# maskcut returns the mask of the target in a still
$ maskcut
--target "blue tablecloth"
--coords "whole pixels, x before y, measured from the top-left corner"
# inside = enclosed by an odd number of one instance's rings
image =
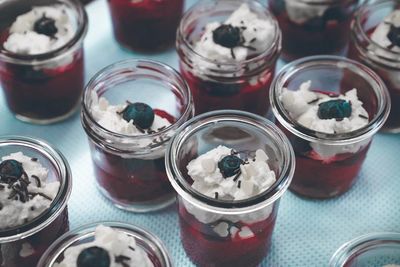
[[[324,201],[314,201],[301,199],[289,192],[282,199],[270,254],[264,261],[262,266],[284,267],[293,266],[309,267],[316,266],[327,266],[331,256],[340,245],[356,236],[375,231],[400,231],[400,135],[378,134],[375,138],[357,183],[352,190],[337,199]],[[2,94],[0,94],[0,135],[10,134],[25,135],[45,139],[60,149],[67,158],[72,168],[74,181],[73,192],[69,204],[71,227],[75,228],[83,224],[99,221],[114,220],[132,223],[145,227],[160,237],[165,243],[176,266],[193,266],[186,256],[180,242],[178,221],[174,206],[163,211],[144,215],[128,213],[117,209],[101,196],[94,186],[94,177],[88,143],[80,122],[78,114],[64,122],[48,126],[39,126],[23,123],[15,119],[8,110]],[[111,33],[111,23],[105,0],[98,0],[87,6],[90,22],[89,31],[85,42],[86,64],[86,74],[87,80],[100,69],[116,61],[129,58],[148,58],[162,61],[174,67],[178,67],[178,60],[174,48],[160,54],[144,55],[124,51],[114,40]],[[195,0],[191,0],[186,2],[188,7]]]

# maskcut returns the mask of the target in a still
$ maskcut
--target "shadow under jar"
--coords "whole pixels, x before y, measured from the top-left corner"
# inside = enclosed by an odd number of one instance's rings
[[[263,118],[246,112],[225,110],[210,112],[196,117],[189,121],[180,128],[168,147],[166,155],[166,166],[169,179],[178,194],[178,209],[182,243],[187,255],[198,266],[244,266],[249,267],[258,265],[268,253],[279,206],[280,197],[284,194],[291,181],[294,170],[294,154],[289,142],[284,135],[275,125]],[[274,179],[265,190],[255,189],[253,196],[239,199],[234,198],[230,200],[213,192],[215,188],[211,190],[211,195],[202,193],[199,189],[193,187],[195,182],[190,174],[188,163],[213,150],[225,146],[239,153],[245,152],[250,155],[259,150],[263,150],[267,156],[265,162],[269,167],[267,172],[274,172]],[[223,179],[218,186],[228,181],[234,183],[232,189],[244,192],[245,185],[249,185],[242,171],[241,175]],[[204,181],[218,177],[219,164],[215,172]],[[200,168],[205,170],[207,164],[203,161]],[[244,166],[252,164],[250,157]],[[255,157],[253,163],[258,164]]]
[[[268,9],[256,1],[249,1],[208,0],[200,1],[189,10],[182,18],[177,35],[177,49],[180,59],[180,71],[189,84],[193,95],[196,114],[201,114],[209,111],[225,109],[233,109],[251,112],[262,116],[266,114],[269,107],[268,98],[269,87],[274,76],[276,63],[280,53],[281,45],[281,33],[276,20],[266,9]]]
[[[50,246],[42,257],[37,267],[53,267],[62,262],[65,258],[65,252],[66,250],[76,246],[88,245],[95,241],[95,236],[99,226],[105,227],[109,227],[120,234],[124,234],[128,237],[122,240],[127,240],[127,238],[134,238],[136,242],[136,246],[143,250],[147,255],[154,267],[171,267],[172,265],[168,252],[161,240],[149,232],[136,226],[128,224],[116,222],[101,222],[84,226],[65,234]],[[129,260],[126,259],[121,261],[118,265],[125,266],[137,266],[135,265],[130,265]],[[104,243],[111,242],[118,242],[115,240],[111,240],[108,235],[107,240],[100,245],[107,245]],[[129,246],[129,244],[120,244],[118,250],[120,250],[124,245]],[[149,267],[142,262],[140,266]],[[101,266],[99,265],[90,265],[93,266]],[[114,266],[112,263],[110,266]]]
[[[269,5],[270,9],[277,19],[282,32],[282,57],[285,61],[289,61],[307,56],[326,54],[336,55],[343,54],[349,38],[350,23],[356,8],[360,0],[269,0]]]
[[[36,217],[29,220],[21,225],[15,225],[8,228],[0,229],[0,267],[8,267],[35,266],[44,252],[56,239],[69,230],[69,226],[67,204],[71,192],[72,182],[71,172],[65,158],[48,144],[42,141],[32,139],[23,137],[12,136],[0,137],[0,159],[13,153],[22,152],[25,156],[32,157],[32,161],[39,163],[48,170],[47,183],[52,182],[60,182],[59,190],[48,209],[44,211]],[[36,195],[34,198],[19,205],[20,217],[34,211],[32,208],[39,203]],[[11,215],[7,213],[13,210],[1,202],[0,217],[2,223],[6,220],[12,222]],[[31,210],[27,211],[23,207],[23,205],[29,205],[32,204]],[[30,183],[35,183],[35,180],[29,177]],[[4,194],[5,188],[1,188],[0,194]]]
[[[176,35],[176,30],[183,12],[184,0],[107,0],[111,15],[115,38],[121,45],[129,49],[138,51],[151,52],[157,51],[173,45]]]
[[[2,16],[0,23],[0,84],[3,89],[8,106],[18,119],[31,123],[44,124],[53,123],[64,119],[73,114],[78,107],[84,86],[84,71],[83,40],[86,34],[88,22],[86,13],[81,3],[77,0],[61,0],[53,1],[47,0],[38,2],[21,0],[15,1],[5,0],[0,3],[0,12]],[[47,10],[40,10],[44,8],[57,8],[59,13]],[[10,48],[19,48],[13,52],[5,47],[8,40]],[[30,14],[16,21],[17,17],[29,12]]]
[[[384,81],[390,93],[392,104],[391,112],[387,121],[383,128],[384,131],[396,133],[400,133],[400,41],[398,33],[399,29],[395,27],[399,23],[398,19],[394,22],[390,21],[390,17],[393,12],[400,12],[400,6],[398,1],[379,1],[375,3],[370,3],[359,8],[352,23],[351,30],[351,36],[350,47],[348,56],[353,59],[359,61],[374,70]],[[380,33],[374,35],[378,30],[378,26]]]
[[[384,233],[371,233],[354,239],[341,246],[334,254],[330,261],[329,267],[395,267],[400,266],[400,233],[382,232]]]
[[[127,60],[109,66],[102,70],[90,81],[85,90],[83,102],[82,119],[82,124],[88,136],[97,183],[101,192],[114,203],[117,207],[136,212],[145,212],[163,208],[174,202],[175,196],[166,174],[165,169],[164,156],[167,143],[178,127],[193,116],[193,105],[190,91],[186,83],[176,71],[168,66],[158,62],[143,60]],[[112,104],[124,104],[127,100],[131,103],[138,102],[148,104],[154,111],[155,115],[167,120],[169,125],[152,131],[146,130],[137,135],[132,135],[111,130],[107,127],[115,123],[108,120],[100,122],[93,116],[93,110],[102,96]]]
[[[387,90],[382,80],[371,70],[367,67],[354,61],[345,58],[332,56],[314,56],[295,61],[283,68],[274,81],[271,90],[271,105],[279,127],[286,133],[294,149],[296,156],[296,169],[290,189],[299,195],[311,198],[329,198],[345,193],[355,183],[374,135],[383,125],[386,120],[390,110],[390,98]],[[328,112],[333,112],[332,117],[327,118],[322,115],[330,101],[350,106],[350,114],[344,117],[336,116],[335,109],[341,112],[342,107],[333,106]],[[283,102],[285,92],[293,95],[292,101],[285,106]],[[300,89],[306,81],[310,81],[308,90]],[[305,91],[309,94],[317,95],[309,99],[302,95]],[[311,127],[305,123],[312,122]],[[305,117],[314,113],[313,117]],[[295,116],[295,111],[301,114]],[[290,112],[289,108],[294,108]]]

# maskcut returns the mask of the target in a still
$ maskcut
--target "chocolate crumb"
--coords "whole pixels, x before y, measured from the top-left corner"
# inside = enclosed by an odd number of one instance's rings
[[[321,99],[317,98],[307,103],[307,104],[311,105],[309,104],[313,104],[319,101]]]
[[[237,187],[240,189],[241,187],[241,181],[239,179]]]
[[[254,43],[257,39],[258,38],[252,38],[254,39],[250,40],[250,43]]]
[[[38,158],[33,157],[32,156],[31,161],[37,162],[35,161],[38,161]]]
[[[233,180],[235,182],[240,178],[241,172],[240,170],[235,176]]]
[[[218,199],[219,194],[217,193],[219,192],[215,192],[215,199]]]
[[[33,207],[32,205],[30,208],[31,211],[34,211],[35,209],[34,205]]]
[[[0,201],[0,212],[3,208],[3,205]]]
[[[31,175],[31,179],[32,178],[36,181],[37,187],[39,187],[40,189],[41,185],[41,182],[39,177],[35,175]]]
[[[1,184],[0,185],[0,190],[4,190],[5,188],[5,186]]]
[[[368,117],[361,114],[359,114],[359,117],[367,120],[370,119]]]
[[[135,250],[133,247],[129,246],[128,248],[132,250],[132,251],[136,251]]]

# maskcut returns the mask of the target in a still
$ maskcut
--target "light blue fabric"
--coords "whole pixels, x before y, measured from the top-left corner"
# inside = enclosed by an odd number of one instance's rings
[[[282,199],[270,254],[264,261],[262,266],[285,267],[291,266],[312,267],[327,266],[331,256],[340,245],[356,236],[375,231],[400,231],[400,135],[377,134],[360,175],[359,181],[351,191],[338,199],[325,201],[311,201],[301,199],[289,192]],[[67,158],[72,168],[74,181],[72,197],[69,203],[70,218],[72,229],[87,223],[105,220],[114,220],[132,223],[149,229],[164,241],[176,266],[193,266],[189,261],[180,243],[179,228],[175,207],[171,207],[163,211],[144,215],[138,215],[118,210],[102,197],[94,186],[94,179],[88,143],[80,122],[78,114],[64,122],[48,126],[37,126],[23,123],[16,120],[6,107],[3,95],[0,93],[0,135],[9,134],[25,135],[42,138],[50,142],[60,149]],[[115,61],[130,58],[147,58],[159,60],[177,68],[178,64],[177,55],[173,49],[160,54],[142,55],[128,52],[121,49],[114,40],[111,34],[111,24],[105,0],[98,0],[87,6],[91,25],[85,42],[86,64],[86,75],[88,79],[100,69]],[[189,5],[195,1],[188,1]]]

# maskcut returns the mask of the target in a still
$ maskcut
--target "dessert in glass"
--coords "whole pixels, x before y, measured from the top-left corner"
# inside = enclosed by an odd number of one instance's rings
[[[164,208],[175,201],[175,195],[166,175],[164,157],[167,143],[178,127],[193,115],[193,105],[190,91],[184,79],[172,68],[159,62],[143,60],[127,60],[110,65],[96,74],[86,87],[84,94],[82,116],[82,124],[88,136],[97,184],[101,192],[114,203],[117,207],[136,212],[145,212]]]
[[[188,82],[193,94],[196,114],[204,113],[209,111],[225,109],[234,109],[246,111],[262,115],[266,115],[269,105],[265,101],[268,97],[269,87],[275,72],[276,61],[279,56],[281,47],[281,34],[276,20],[258,1],[220,0],[206,0],[200,1],[189,10],[183,17],[177,33],[177,49],[180,59],[180,69],[182,74]]]
[[[192,119],[181,127],[171,141],[166,154],[166,164],[168,176],[172,185],[178,194],[178,209],[182,243],[188,257],[198,266],[247,266],[245,267],[258,266],[268,252],[279,206],[280,197],[284,194],[291,181],[294,170],[294,153],[285,135],[271,122],[261,117],[247,112],[227,110],[206,113]]]
[[[129,49],[147,52],[152,52],[166,48],[174,43],[176,35],[176,31],[183,12],[184,0],[108,0],[108,5],[110,10],[115,38],[121,45]]]
[[[388,232],[384,232],[382,233],[373,233],[364,235],[356,238],[342,245],[334,254],[330,261],[329,267],[400,267],[400,233]]]
[[[65,159],[59,152],[43,141],[17,136],[6,136],[0,138],[0,267],[28,267],[35,266],[49,245],[69,229],[67,202],[70,196],[72,183],[71,172]]]
[[[377,1],[377,2],[364,5],[357,11],[351,27],[351,37],[349,53],[349,57],[363,63],[375,71],[384,81],[390,93],[392,105],[392,109],[386,124],[384,125],[383,130],[396,133],[400,133],[400,78],[399,74],[400,68],[400,7],[398,1]]]
[[[70,267],[74,266],[83,267],[132,267],[136,266],[145,267],[171,267],[172,265],[168,252],[160,239],[143,229],[133,225],[116,222],[103,222],[84,226],[65,234],[50,246],[39,262],[38,267]]]
[[[0,11],[2,18],[0,25],[0,85],[3,89],[5,98],[11,112],[20,120],[32,123],[45,124],[56,122],[64,119],[73,114],[79,105],[84,85],[84,73],[83,42],[87,29],[87,17],[82,5],[78,0],[60,0],[56,1],[46,0],[35,3],[31,1],[17,0],[19,1],[5,0],[0,3]]]
[[[269,0],[269,5],[270,9],[277,18],[282,31],[282,57],[285,61],[289,61],[303,57],[321,54],[325,54],[338,55],[343,54],[348,43],[351,20],[360,0]]]
[[[286,133],[294,149],[296,156],[296,171],[290,188],[299,195],[311,198],[328,198],[336,196],[348,191],[357,179],[358,174],[365,159],[374,134],[380,129],[387,118],[390,110],[390,99],[389,94],[383,82],[371,69],[357,62],[340,57],[332,56],[314,56],[295,61],[283,68],[275,79],[271,88],[271,105],[279,127]]]

